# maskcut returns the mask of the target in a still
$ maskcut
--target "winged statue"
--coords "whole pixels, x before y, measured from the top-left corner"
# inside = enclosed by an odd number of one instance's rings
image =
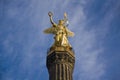
[[[69,46],[70,47],[71,46],[68,41],[68,37],[70,37],[74,36],[74,33],[67,28],[68,24],[67,14],[65,12],[64,15],[64,19],[63,20],[59,20],[58,24],[55,23],[52,18],[53,17],[53,13],[51,12],[48,13],[48,14],[50,18],[50,21],[52,25],[51,27],[44,30],[44,33],[48,34],[52,34],[56,36],[54,36],[55,41],[53,45],[54,46],[66,46],[64,47]]]

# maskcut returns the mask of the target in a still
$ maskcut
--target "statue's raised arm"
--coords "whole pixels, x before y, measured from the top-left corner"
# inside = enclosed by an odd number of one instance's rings
[[[50,20],[50,21],[52,25],[53,26],[49,28],[44,30],[44,33],[49,34],[56,34],[56,30],[57,24],[54,22],[52,16],[53,18],[53,13],[52,12],[48,12],[48,13]]]
[[[48,12],[49,18],[50,16],[50,21],[54,28],[56,25],[55,21],[54,23],[52,16],[53,18],[53,13],[52,12]]]
[[[64,25],[67,27],[69,25],[68,16],[67,18],[67,13],[65,11],[64,16],[64,20],[63,18],[64,21]]]

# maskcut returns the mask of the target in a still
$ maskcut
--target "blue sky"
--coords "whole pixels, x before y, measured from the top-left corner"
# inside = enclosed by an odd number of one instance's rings
[[[64,12],[67,12],[69,21],[69,29],[75,33],[75,35],[73,38],[69,38],[69,42],[70,42],[75,51],[76,59],[75,67],[73,75],[73,79],[76,80],[120,80],[120,24],[120,0],[0,0],[0,80],[49,80],[49,77],[48,72],[46,66],[46,57],[48,48],[52,45],[53,41],[52,35],[47,35],[43,33],[43,30],[51,26],[50,22],[49,21],[48,12],[51,11],[54,13],[54,21],[57,23],[59,19],[62,19],[63,17]]]

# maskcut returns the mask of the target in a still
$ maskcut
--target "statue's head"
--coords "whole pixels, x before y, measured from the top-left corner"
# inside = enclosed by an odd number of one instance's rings
[[[57,24],[63,25],[64,24],[64,20],[59,20],[59,23]]]

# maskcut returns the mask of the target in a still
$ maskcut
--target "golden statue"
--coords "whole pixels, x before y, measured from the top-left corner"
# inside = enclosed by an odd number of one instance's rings
[[[54,13],[50,12],[48,14],[50,18],[50,21],[52,25],[53,26],[49,28],[45,30],[44,29],[44,33],[49,34],[54,34],[55,35],[54,38],[55,40],[53,46],[58,46],[71,47],[71,46],[68,41],[68,37],[70,37],[74,36],[74,33],[72,32],[67,28],[68,24],[67,14],[65,12],[64,15],[64,19],[63,20],[59,20],[59,23],[57,24],[54,22],[52,18],[53,14]]]

